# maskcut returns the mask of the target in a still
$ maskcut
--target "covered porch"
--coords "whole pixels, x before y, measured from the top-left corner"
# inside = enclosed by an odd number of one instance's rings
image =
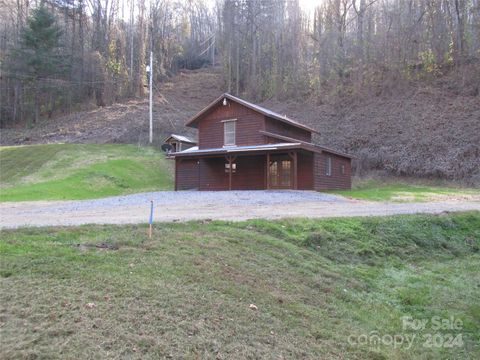
[[[240,151],[243,149],[229,149],[230,151],[223,149],[222,153],[218,154],[208,153],[190,157],[184,156],[176,158],[176,189],[179,190],[195,188],[201,190],[229,190],[302,189],[313,189],[313,156],[312,152],[299,148],[270,147],[248,151]],[[188,184],[181,181],[186,178],[182,173],[183,169],[187,169],[190,174],[195,174]]]

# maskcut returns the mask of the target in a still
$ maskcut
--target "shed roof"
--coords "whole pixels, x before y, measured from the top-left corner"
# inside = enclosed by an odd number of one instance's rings
[[[196,146],[190,148],[179,152],[171,153],[172,156],[178,156],[182,157],[200,155],[217,155],[246,152],[259,152],[280,150],[299,149],[319,153],[326,152],[352,159],[354,156],[325,147],[302,141],[297,142],[288,142],[269,144],[242,146],[233,146],[217,148],[212,148],[200,149]],[[270,137],[270,133],[261,132]],[[287,139],[282,136],[281,138]]]
[[[187,143],[196,144],[197,142],[185,136],[175,134],[171,134],[171,135],[167,137],[164,141],[165,142],[172,138],[178,141]]]
[[[297,141],[306,146],[310,146],[318,149],[327,152],[348,158],[354,158],[354,156],[340,151],[335,150],[331,148],[320,145],[302,141],[294,139],[290,137],[285,136],[261,130],[259,132],[264,135],[269,137],[286,141]]]
[[[259,152],[271,150],[271,151],[285,149],[293,149],[304,148],[303,144],[297,142],[295,143],[285,143],[267,144],[248,146],[236,146],[216,148],[198,149],[197,146],[178,152],[172,153],[171,156],[182,156],[203,155],[207,155],[226,154],[244,152]]]
[[[234,96],[228,93],[224,93],[218,98],[202,110],[189,120],[187,121],[186,126],[195,127],[196,122],[206,113],[215,106],[221,101],[225,98],[240,104],[244,106],[262,114],[268,117],[282,122],[302,129],[311,132],[318,133],[318,131],[310,127],[300,123],[293,119],[289,118],[285,115],[282,115],[265,108]]]

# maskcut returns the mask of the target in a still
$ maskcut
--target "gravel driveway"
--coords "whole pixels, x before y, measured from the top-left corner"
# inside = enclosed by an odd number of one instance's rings
[[[208,192],[186,191],[178,192],[168,191],[137,194],[100,199],[76,201],[44,201],[0,203],[1,228],[12,228],[26,226],[73,225],[90,224],[112,224],[145,223],[149,221],[150,201],[154,200],[154,221],[184,221],[206,219],[212,219],[237,221],[255,218],[275,219],[293,217],[306,217],[381,216],[397,214],[422,213],[436,213],[448,211],[480,210],[480,201],[448,201],[425,203],[390,203],[370,202],[347,199],[339,196],[309,191],[268,191],[228,191]]]

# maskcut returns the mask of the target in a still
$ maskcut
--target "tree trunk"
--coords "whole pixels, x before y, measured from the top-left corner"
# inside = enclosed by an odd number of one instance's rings
[[[13,119],[14,123],[16,123],[20,120],[21,106],[22,101],[21,100],[21,85],[20,81],[17,80],[15,81],[14,90],[13,113]]]
[[[457,65],[463,64],[463,59],[465,51],[464,38],[464,31],[463,10],[464,4],[463,0],[455,0],[454,5],[455,3],[455,9],[457,24],[457,31],[456,35],[457,43],[457,57],[456,61]]]
[[[35,82],[34,89],[34,118],[33,123],[36,124],[39,122],[40,112],[40,104],[39,93],[39,89],[38,78]]]
[[[363,61],[364,53],[364,22],[365,4],[365,0],[360,0],[360,3],[359,8],[357,14],[357,46],[359,59]]]
[[[236,80],[235,78],[236,84],[236,91],[235,95],[239,97],[240,87],[240,44],[238,39],[237,38],[236,45]]]
[[[145,10],[145,0],[140,0],[139,3],[138,32],[139,36],[138,47],[138,63],[137,84],[138,94],[141,98],[145,95],[144,82],[144,76],[146,71],[145,60],[145,53],[146,49],[145,42],[144,16]]]
[[[84,56],[85,58],[84,51],[84,38],[83,17],[83,0],[79,0],[79,7],[80,13],[78,18],[79,24],[79,31],[80,53],[80,84],[83,88],[84,76]]]

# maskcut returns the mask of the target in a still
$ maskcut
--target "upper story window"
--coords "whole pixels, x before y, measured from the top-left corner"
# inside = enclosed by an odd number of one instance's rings
[[[325,174],[328,176],[331,176],[332,172],[332,163],[331,158],[332,157],[328,156],[326,158],[325,170]]]
[[[227,146],[235,145],[236,129],[236,120],[227,120],[225,121],[224,122],[224,145]]]

